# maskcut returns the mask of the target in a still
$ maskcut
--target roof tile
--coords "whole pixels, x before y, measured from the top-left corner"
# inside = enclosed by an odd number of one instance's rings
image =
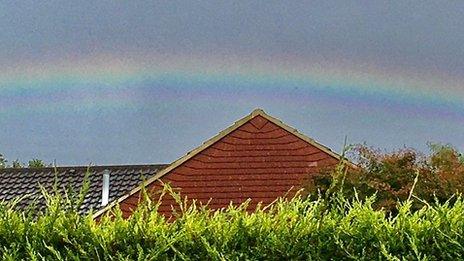
[[[65,188],[69,188],[78,193],[82,187],[88,167],[65,167],[34,169],[22,168],[24,169],[14,169],[12,168],[0,169],[0,201],[5,200],[7,201],[30,194],[32,195],[19,202],[18,207],[23,209],[30,205],[37,198],[39,208],[46,205],[45,201],[41,195],[40,187],[43,186],[47,191],[52,192],[56,180],[57,182],[59,191],[63,192]],[[122,196],[141,183],[143,177],[148,178],[153,176],[160,170],[168,165],[159,164],[157,165],[137,165],[115,166],[97,166],[91,167],[88,175],[89,186],[89,190],[85,196],[80,212],[85,214],[92,209],[95,211],[101,210],[101,191],[103,171],[107,169],[110,171],[110,200],[115,200]]]

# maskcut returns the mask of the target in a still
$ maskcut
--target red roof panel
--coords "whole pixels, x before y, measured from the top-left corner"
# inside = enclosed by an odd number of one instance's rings
[[[295,191],[301,187],[305,179],[310,178],[311,174],[318,171],[318,167],[337,164],[338,160],[324,151],[303,140],[297,136],[265,118],[258,115],[172,170],[163,176],[160,180],[166,183],[170,183],[172,187],[179,189],[181,196],[196,200],[200,203],[205,204],[209,202],[209,207],[214,208],[228,207],[229,203],[240,204],[249,198],[254,202],[250,206],[255,207],[258,201],[268,205],[277,198],[287,195],[291,196]],[[139,193],[135,193],[120,203],[125,215],[129,215],[131,211],[138,202]],[[168,215],[171,211],[171,205],[177,205],[169,195],[163,199],[159,212]],[[161,188],[160,182],[150,183],[150,190],[154,191]]]

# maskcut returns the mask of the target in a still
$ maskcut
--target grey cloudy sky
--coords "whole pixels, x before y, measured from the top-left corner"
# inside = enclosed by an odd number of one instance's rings
[[[392,74],[406,72],[419,78],[433,77],[454,79],[454,93],[463,97],[464,89],[464,2],[424,1],[121,1],[30,1],[0,2],[0,65],[6,72],[2,77],[9,77],[7,68],[16,68],[16,73],[32,63],[44,68],[61,60],[72,61],[102,55],[126,57],[156,54],[170,54],[187,57],[220,56],[257,57],[271,61],[277,57],[296,57],[300,60],[350,64],[359,72],[370,66]],[[215,94],[216,88],[205,86],[187,86],[194,84],[180,81],[178,86],[170,88],[163,83],[153,82],[134,87],[134,97],[140,97],[140,107],[129,111],[122,108],[92,110],[88,111],[42,112],[13,113],[1,104],[0,152],[12,159],[19,158],[25,161],[32,157],[41,157],[47,160],[55,159],[63,164],[86,164],[90,161],[100,164],[166,162],[171,161],[256,107],[260,106],[337,150],[345,134],[357,142],[367,142],[372,145],[387,148],[396,148],[406,145],[425,149],[426,141],[450,142],[464,149],[463,107],[456,107],[452,113],[459,115],[451,120],[396,115],[387,109],[354,109],[348,112],[346,107],[327,106],[332,94],[321,93],[311,98],[312,105],[297,101],[293,104],[269,98],[271,93],[262,96],[251,86],[236,86],[243,91],[234,93],[237,102],[220,103],[224,93]],[[156,94],[161,87],[172,96],[179,95],[180,99],[169,105],[156,103],[156,97],[149,101],[142,88],[150,88]],[[25,86],[19,87],[15,93],[6,95],[7,86],[0,86],[0,103],[11,102],[11,95],[15,96],[17,108],[29,106],[24,101]],[[181,93],[183,85],[190,90],[195,89],[208,94],[185,104]],[[310,94],[293,86],[280,86],[284,95],[302,97]],[[343,126],[339,131],[326,127],[336,120]],[[387,117],[392,124],[379,124],[378,117]],[[33,102],[44,102],[46,97],[38,95]],[[300,112],[317,112],[318,116],[310,117]],[[59,118],[60,122],[53,129],[49,123]],[[233,79],[220,84],[235,84]],[[182,120],[171,120],[181,114]],[[394,138],[399,132],[405,136]],[[104,88],[95,84],[95,89]]]

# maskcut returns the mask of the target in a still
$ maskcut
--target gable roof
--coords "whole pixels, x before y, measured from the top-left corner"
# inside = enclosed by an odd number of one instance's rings
[[[108,170],[110,174],[110,187],[109,202],[116,200],[130,191],[141,183],[143,179],[148,179],[168,165],[160,164],[157,165],[131,165],[109,166],[78,167],[16,168],[10,168],[0,169],[0,202],[4,200],[9,201],[16,198],[26,196],[17,205],[20,209],[24,209],[31,204],[33,200],[37,199],[37,206],[39,209],[45,207],[45,201],[41,193],[40,186],[44,187],[46,191],[52,192],[55,181],[58,186],[58,191],[63,192],[65,188],[72,188],[73,191],[79,192],[82,187],[87,170],[89,170],[88,178],[89,184],[89,189],[80,208],[80,213],[86,213],[92,210],[97,211],[103,208],[101,205],[103,171]]]
[[[341,156],[331,150],[327,147],[304,135],[300,133],[295,129],[287,125],[278,119],[266,114],[262,109],[255,109],[252,113],[237,121],[232,125],[219,133],[215,136],[204,142],[203,144],[189,152],[175,161],[167,167],[159,172],[157,174],[146,180],[146,182],[133,189],[128,193],[94,214],[94,218],[98,217],[106,211],[138,192],[142,189],[142,186],[147,186],[158,180],[190,159],[217,142],[255,117],[260,116],[298,137],[302,140],[319,149],[335,159],[339,160]]]

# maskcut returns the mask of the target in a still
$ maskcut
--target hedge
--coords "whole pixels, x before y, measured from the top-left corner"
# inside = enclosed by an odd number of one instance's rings
[[[288,201],[280,200],[269,206],[261,206],[254,212],[246,211],[246,203],[238,207],[231,206],[226,209],[213,211],[204,206],[179,202],[183,210],[169,220],[157,213],[158,202],[146,200],[130,218],[124,219],[118,210],[96,222],[90,214],[84,216],[66,205],[73,204],[66,197],[54,196],[48,198],[48,207],[42,212],[16,210],[14,202],[0,204],[0,255],[3,260],[285,260],[437,260],[462,259],[464,252],[464,200],[459,196],[444,204],[427,204],[418,211],[411,211],[412,200],[399,203],[396,215],[372,208],[375,197],[349,201],[337,196],[329,200],[321,198],[311,201],[298,196]]]

